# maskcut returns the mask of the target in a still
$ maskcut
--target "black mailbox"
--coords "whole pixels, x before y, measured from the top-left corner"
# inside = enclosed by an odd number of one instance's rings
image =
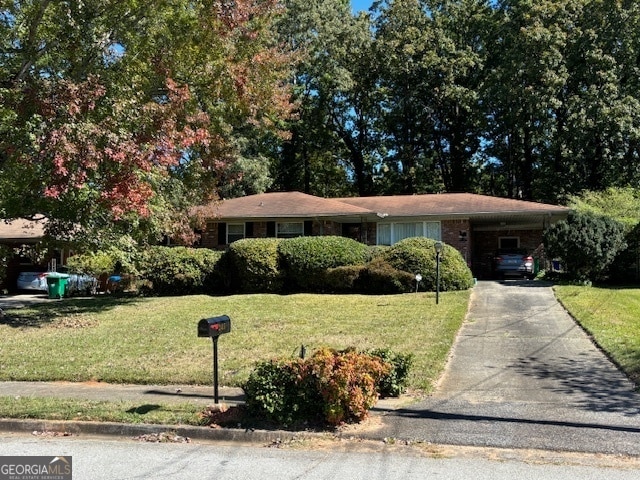
[[[231,319],[226,314],[221,316],[201,319],[198,324],[198,337],[207,337],[216,338],[222,334],[229,333],[231,329]]]

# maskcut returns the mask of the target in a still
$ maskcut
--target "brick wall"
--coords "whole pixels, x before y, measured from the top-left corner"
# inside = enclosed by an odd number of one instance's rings
[[[471,236],[471,229],[469,219],[462,219],[460,220],[446,220],[441,222],[441,237],[443,242],[454,247],[460,252],[467,263],[471,263],[471,253],[469,249],[472,241]]]
[[[200,245],[203,247],[213,249],[218,249],[218,245],[217,241],[218,237],[218,222],[207,222],[205,230],[201,234]]]
[[[475,276],[482,278],[490,278],[492,259],[499,245],[499,237],[517,237],[521,248],[525,248],[530,252],[535,252],[536,258],[541,257],[542,230],[534,230],[472,231],[469,219],[447,220],[441,222],[442,241],[458,249],[471,268]],[[314,220],[312,226],[312,235],[316,236],[325,235],[342,235],[342,224],[331,221],[319,220]],[[213,249],[224,249],[226,245],[218,246],[218,222],[209,222],[201,237],[201,246]],[[376,245],[377,226],[375,222],[362,224],[360,233],[362,242],[368,245]],[[253,222],[253,238],[265,238],[267,234],[267,222]]]

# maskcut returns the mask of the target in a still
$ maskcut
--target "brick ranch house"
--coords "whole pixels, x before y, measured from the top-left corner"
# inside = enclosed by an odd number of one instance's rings
[[[565,219],[570,211],[568,207],[466,193],[336,198],[323,198],[298,192],[277,192],[260,194],[224,200],[194,209],[194,214],[205,219],[206,226],[202,232],[201,246],[213,249],[224,249],[233,241],[244,238],[312,236],[333,235],[349,237],[369,245],[391,245],[407,237],[422,236],[445,242],[459,250],[477,277],[485,278],[491,275],[491,261],[498,248],[525,248],[543,261],[542,236],[545,229],[556,222]]]

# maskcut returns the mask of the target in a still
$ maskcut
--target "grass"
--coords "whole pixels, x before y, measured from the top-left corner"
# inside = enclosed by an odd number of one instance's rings
[[[166,298],[128,298],[98,297],[90,299],[67,299],[6,311],[7,316],[0,321],[0,380],[55,380],[155,384],[211,384],[212,341],[195,336],[199,318],[228,313],[232,320],[232,331],[219,339],[220,384],[235,386],[242,384],[257,361],[297,355],[302,344],[310,351],[321,346],[344,348],[352,346],[362,349],[386,347],[398,352],[415,354],[415,362],[410,378],[410,387],[429,393],[445,365],[451,345],[467,311],[469,292],[444,292],[437,307],[432,294],[425,293],[389,296],[325,295],[247,295],[224,297],[195,296]],[[556,296],[600,346],[636,383],[640,383],[640,289],[559,286],[555,286]],[[44,398],[0,397],[0,417],[200,425],[204,423],[200,406],[189,404],[137,405],[125,402],[102,402]]]
[[[33,305],[25,308],[5,310],[6,316],[0,320],[0,381],[84,381],[93,380],[114,383],[162,384],[210,384],[212,372],[212,343],[210,339],[197,337],[197,321],[204,317],[226,314],[232,318],[232,330],[218,341],[220,378],[221,385],[241,386],[257,361],[296,356],[302,344],[310,352],[322,346],[365,349],[384,347],[400,353],[414,353],[414,365],[410,378],[410,388],[429,392],[443,369],[452,343],[466,313],[470,292],[441,292],[440,304],[436,306],[433,294],[425,293],[389,296],[327,295],[244,295],[224,297],[194,296],[164,298],[121,298],[104,296],[87,299],[70,299]],[[0,417],[140,423],[199,425],[207,422],[199,406],[190,404],[137,405],[129,402],[103,402],[52,398],[0,397]]]
[[[202,411],[201,406],[186,403],[176,404],[140,405],[130,402],[109,402],[54,398],[8,397],[0,397],[0,416],[5,418],[61,420],[72,421],[93,421],[138,424],[193,425],[202,425],[206,423],[206,419],[201,415]]]
[[[197,322],[204,317],[226,314],[231,317],[231,332],[220,337],[218,344],[220,385],[241,386],[257,361],[296,356],[303,344],[309,353],[322,345],[337,348],[355,347],[362,350],[383,347],[402,353],[414,353],[415,359],[409,386],[429,393],[443,368],[452,343],[467,311],[469,292],[444,292],[437,307],[432,293],[379,296],[342,295],[242,295],[223,297],[197,296],[150,298],[97,297],[89,299],[67,299],[6,311],[7,317],[0,321],[0,380],[35,381],[100,381],[114,383],[155,384],[210,384],[212,372],[212,343],[210,339],[197,337]]]
[[[636,384],[640,384],[640,288],[609,288],[558,285],[554,289],[559,300],[571,314],[592,337],[600,347]]]

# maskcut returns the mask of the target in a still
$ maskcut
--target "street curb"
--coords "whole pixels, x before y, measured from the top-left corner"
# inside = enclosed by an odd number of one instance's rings
[[[199,440],[250,443],[277,443],[310,438],[325,438],[329,435],[334,436],[329,432],[298,432],[279,430],[263,430],[201,427],[159,424],[129,424],[110,422],[96,422],[17,419],[0,419],[0,431],[11,432],[48,432],[62,434],[127,437],[132,438],[141,436],[171,432],[179,436]]]

